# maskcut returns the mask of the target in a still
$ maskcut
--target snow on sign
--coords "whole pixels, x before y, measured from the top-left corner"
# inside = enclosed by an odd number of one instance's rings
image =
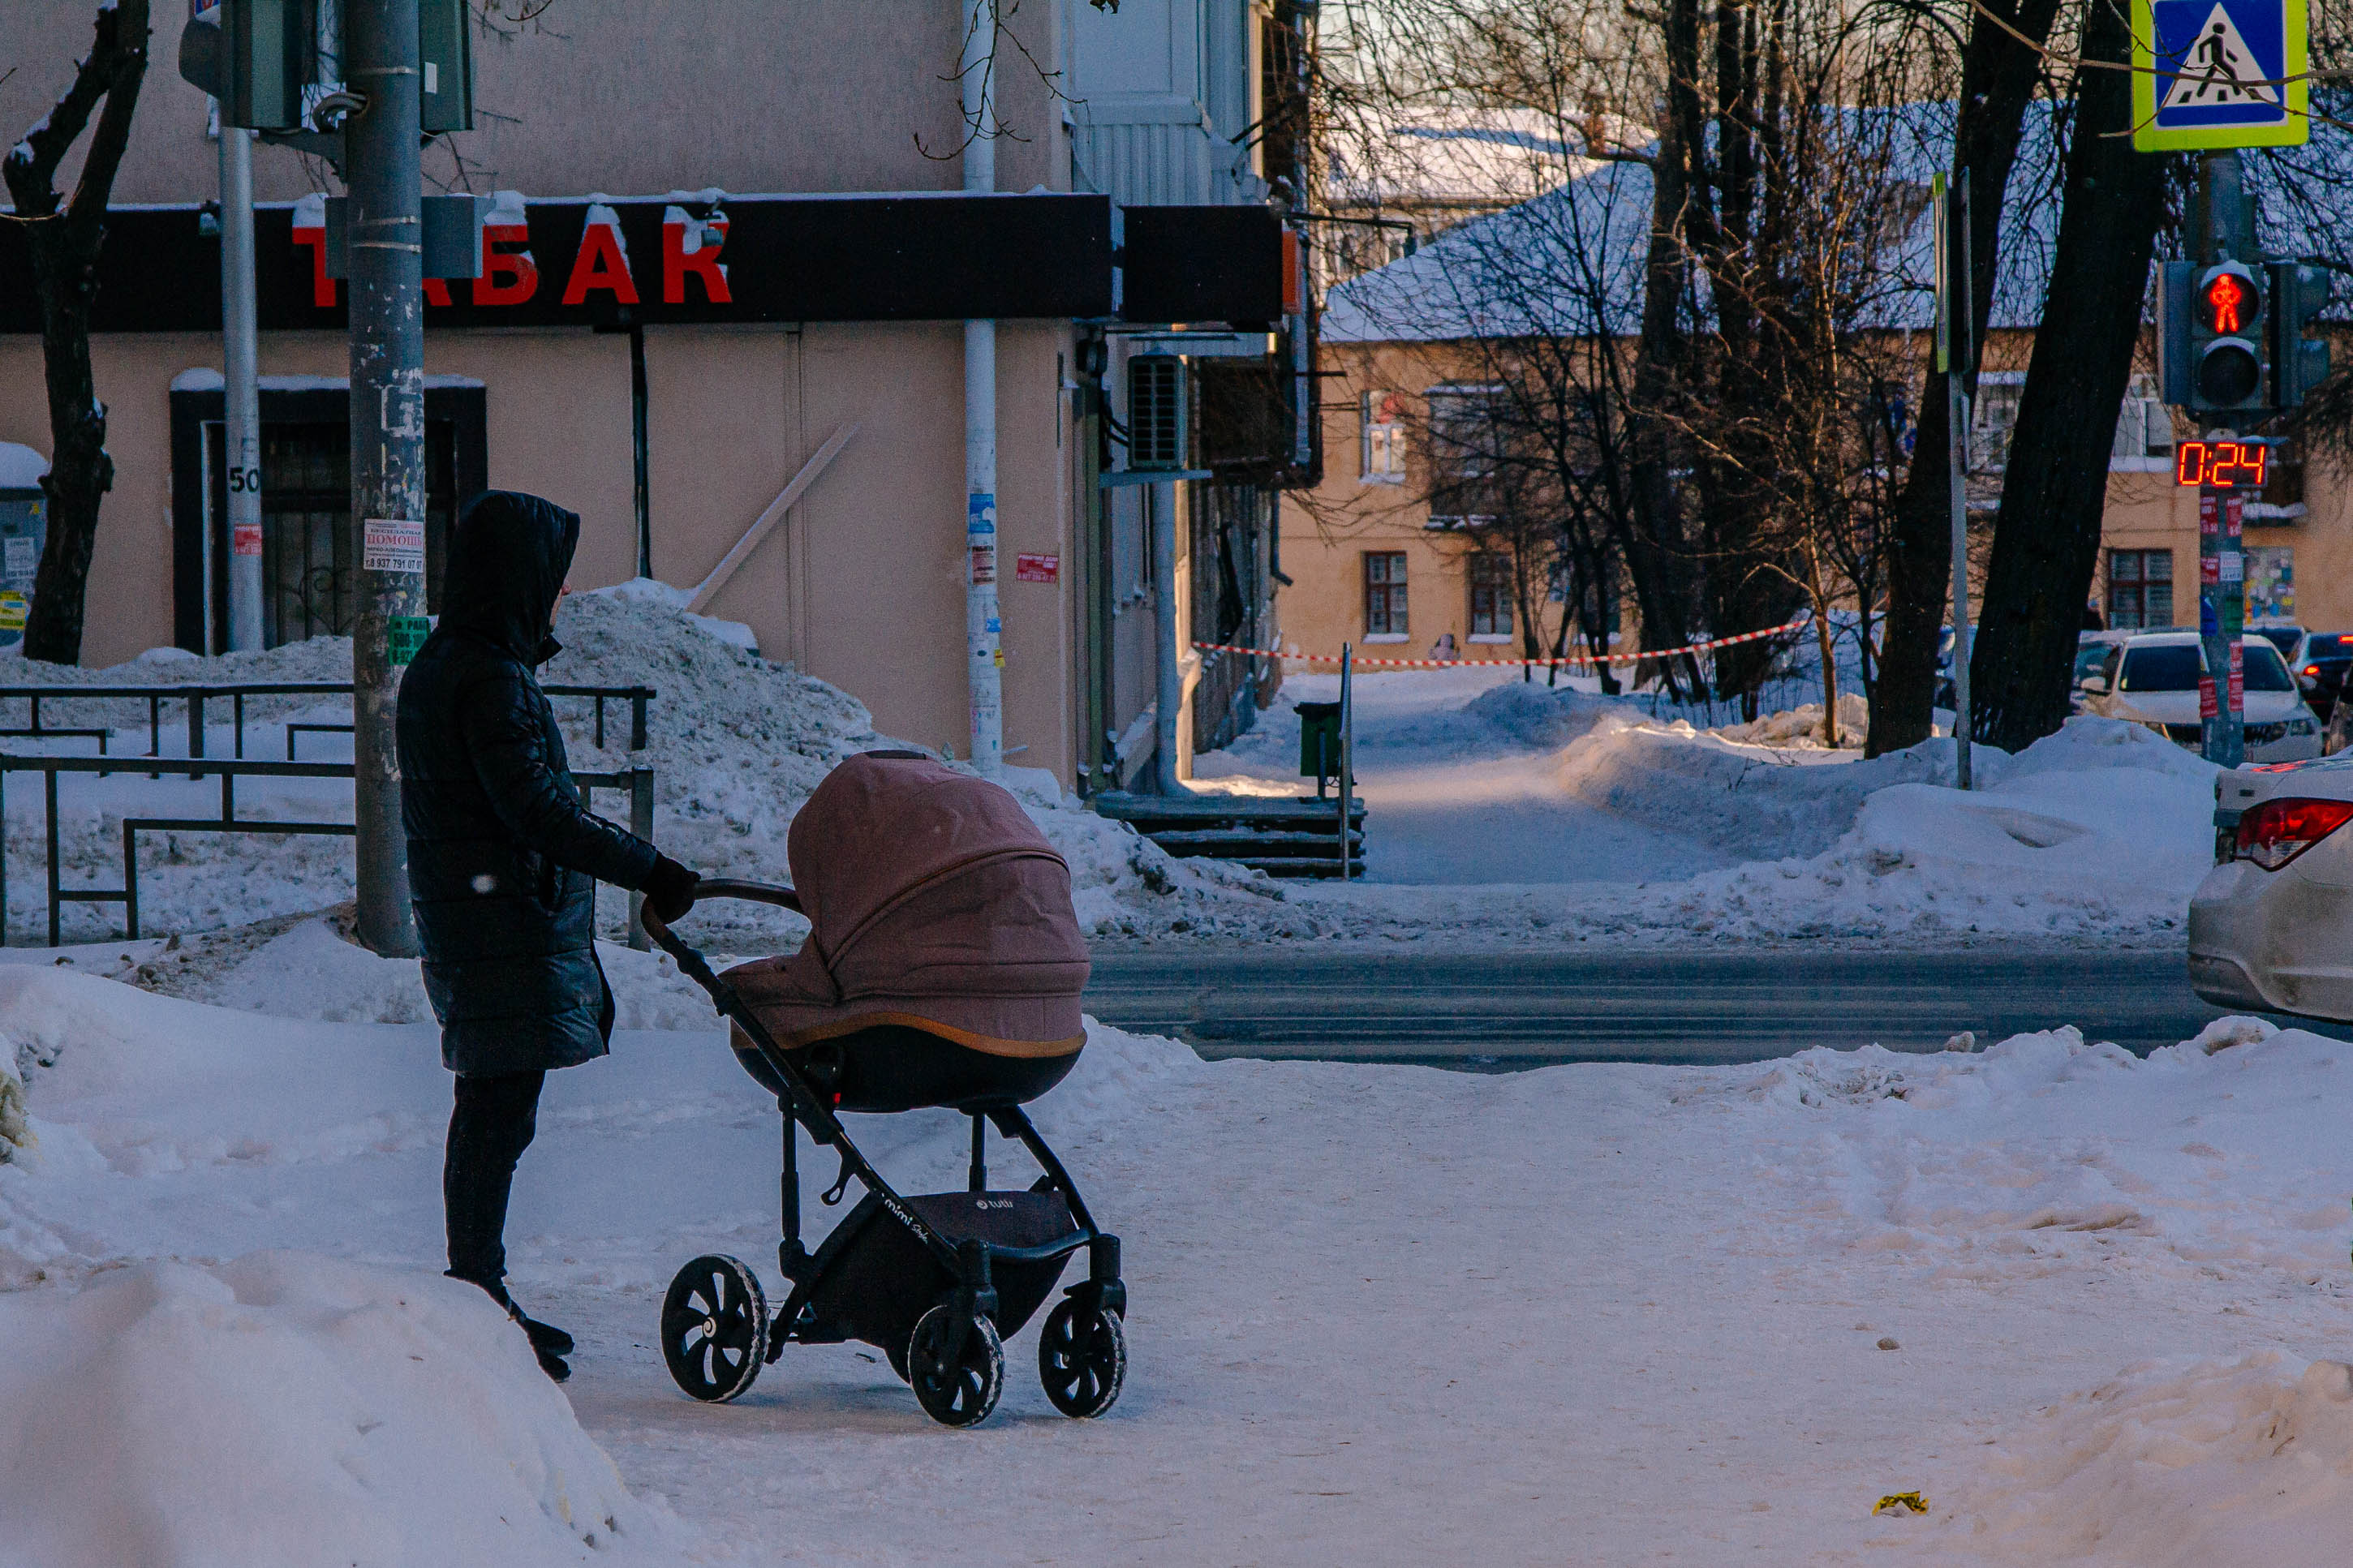
[[[2308,139],[2306,0],[2134,0],[2134,146],[2143,152],[2305,143]]]

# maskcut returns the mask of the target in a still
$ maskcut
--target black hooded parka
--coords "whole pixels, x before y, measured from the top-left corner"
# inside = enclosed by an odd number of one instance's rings
[[[444,1065],[461,1074],[564,1068],[606,1054],[614,1003],[593,947],[596,881],[643,890],[659,858],[654,847],[584,810],[552,710],[533,671],[558,650],[549,625],[578,539],[579,517],[535,496],[491,490],[469,504],[450,541],[438,626],[406,672],[398,697],[397,743],[412,898],[423,948],[425,987],[443,1029]]]

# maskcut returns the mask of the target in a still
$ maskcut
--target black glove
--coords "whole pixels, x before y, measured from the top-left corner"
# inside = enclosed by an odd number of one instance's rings
[[[700,879],[698,874],[667,857],[658,857],[656,865],[648,879],[644,890],[646,910],[664,925],[670,925],[684,918],[695,903]]]

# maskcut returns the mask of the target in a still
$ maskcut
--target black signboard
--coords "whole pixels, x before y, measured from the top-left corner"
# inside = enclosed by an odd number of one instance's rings
[[[427,328],[690,323],[1113,317],[1112,205],[1103,195],[1042,194],[1018,195],[920,195],[723,197],[714,205],[662,198],[531,200],[519,225],[494,216],[486,228],[483,277],[427,284]],[[1129,321],[1267,321],[1280,311],[1280,230],[1266,208],[1129,208],[1123,255],[1132,280],[1119,315]],[[219,247],[195,205],[121,208],[109,214],[92,324],[98,331],[217,331]],[[343,283],[328,276],[326,233],[317,202],[303,212],[283,204],[256,209],[257,292],[263,330],[343,329]],[[0,332],[36,333],[40,326],[22,226],[0,223]]]

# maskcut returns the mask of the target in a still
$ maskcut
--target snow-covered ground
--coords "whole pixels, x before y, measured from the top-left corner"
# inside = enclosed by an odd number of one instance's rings
[[[0,1564],[592,1562],[1056,1563],[1849,1562],[2331,1564],[2353,1518],[2353,1306],[2345,1265],[2353,1155],[2341,1132],[2346,1044],[2244,1022],[2141,1061],[2060,1028],[1968,1056],[1824,1052],[1736,1069],[1573,1067],[1495,1078],[1396,1068],[1198,1061],[1181,1047],[1098,1028],[1075,1076],[1036,1109],[1101,1212],[1127,1239],[1132,1363],[1125,1397],[1098,1423],[1063,1421],[1035,1386],[1031,1329],[1010,1345],[1005,1403],[980,1430],[937,1429],[865,1347],[796,1347],[736,1405],[699,1406],[671,1388],[650,1333],[670,1272],[706,1248],[772,1264],[776,1116],[706,1025],[623,1031],[611,1059],[554,1076],[511,1226],[518,1292],[583,1338],[573,1384],[554,1391],[489,1305],[438,1278],[439,1134],[448,1091],[430,1026],[272,1019],[144,992],[77,971],[185,955],[92,947],[57,963],[0,966],[0,1028],[24,1084],[0,1092]],[[248,995],[306,973],[314,1013],[365,1016],[374,959],[334,963],[305,925],[228,964],[217,987]],[[962,1127],[929,1113],[860,1121],[871,1153],[916,1190],[959,1184]],[[1872,1516],[1879,1497],[1918,1490],[1928,1513]]]
[[[1008,769],[1007,781],[1071,866],[1081,921],[1097,941],[1319,942],[1492,947],[1722,940],[1945,943],[2029,938],[2105,944],[2175,944],[2189,895],[2211,857],[2211,769],[2148,731],[2109,720],[2080,721],[2014,758],[1980,747],[1976,793],[1954,791],[1948,741],[1873,760],[1808,741],[1789,717],[1705,732],[1631,702],[1520,682],[1512,669],[1372,673],[1356,686],[1358,770],[1369,810],[1366,883],[1290,885],[1209,860],[1180,860],[1089,810],[1040,770]],[[705,874],[785,880],[786,829],[801,800],[840,757],[887,742],[852,696],[757,656],[656,597],[576,595],[558,619],[566,650],[544,670],[550,683],[654,686],[647,757],[656,773],[655,838]],[[149,928],[192,934],[317,911],[351,896],[349,840],[174,832],[141,838],[142,910]],[[59,842],[69,887],[121,886],[124,816],[209,815],[218,785],[129,772],[63,781]],[[146,662],[99,673],[5,660],[12,677],[58,683],[346,679],[348,643],[322,638],[259,655]],[[1293,677],[1259,726],[1228,751],[1200,758],[1197,788],[1256,795],[1298,795],[1296,700],[1335,695],[1335,677]],[[9,941],[43,936],[44,809],[39,788],[21,777],[6,801]],[[246,816],[347,822],[350,787],[340,781],[245,781],[237,795]],[[733,952],[772,952],[798,939],[797,917],[737,904],[706,912],[705,939]],[[348,718],[348,705],[290,698],[250,703],[247,754],[281,755],[287,722]],[[59,696],[44,706],[46,723],[123,725],[117,751],[144,750],[145,704]],[[594,746],[585,700],[559,700],[576,767],[585,772],[627,768],[625,714],[610,714],[605,748]],[[99,940],[120,929],[116,905],[68,905],[68,940]],[[349,757],[347,737],[311,734],[304,755]],[[622,931],[624,900],[607,891],[605,929]],[[166,713],[165,752],[184,747],[185,721]],[[206,749],[225,754],[233,740],[222,710]],[[596,806],[624,817],[627,802],[608,790]]]
[[[1356,769],[1367,810],[1366,883],[1291,888],[1287,901],[1333,936],[1483,945],[1715,939],[1944,942],[2021,937],[2141,944],[2179,942],[2187,900],[2211,859],[2212,768],[2147,730],[2106,720],[2078,721],[2017,756],[1977,748],[1974,792],[1954,790],[1952,742],[1940,740],[1876,759],[1788,734],[1788,721],[1707,731],[1654,720],[1637,703],[1522,682],[1512,669],[1371,673],[1355,685]],[[1252,732],[1197,763],[1197,788],[1248,795],[1298,795],[1298,702],[1336,697],[1336,677],[1293,676]]]

